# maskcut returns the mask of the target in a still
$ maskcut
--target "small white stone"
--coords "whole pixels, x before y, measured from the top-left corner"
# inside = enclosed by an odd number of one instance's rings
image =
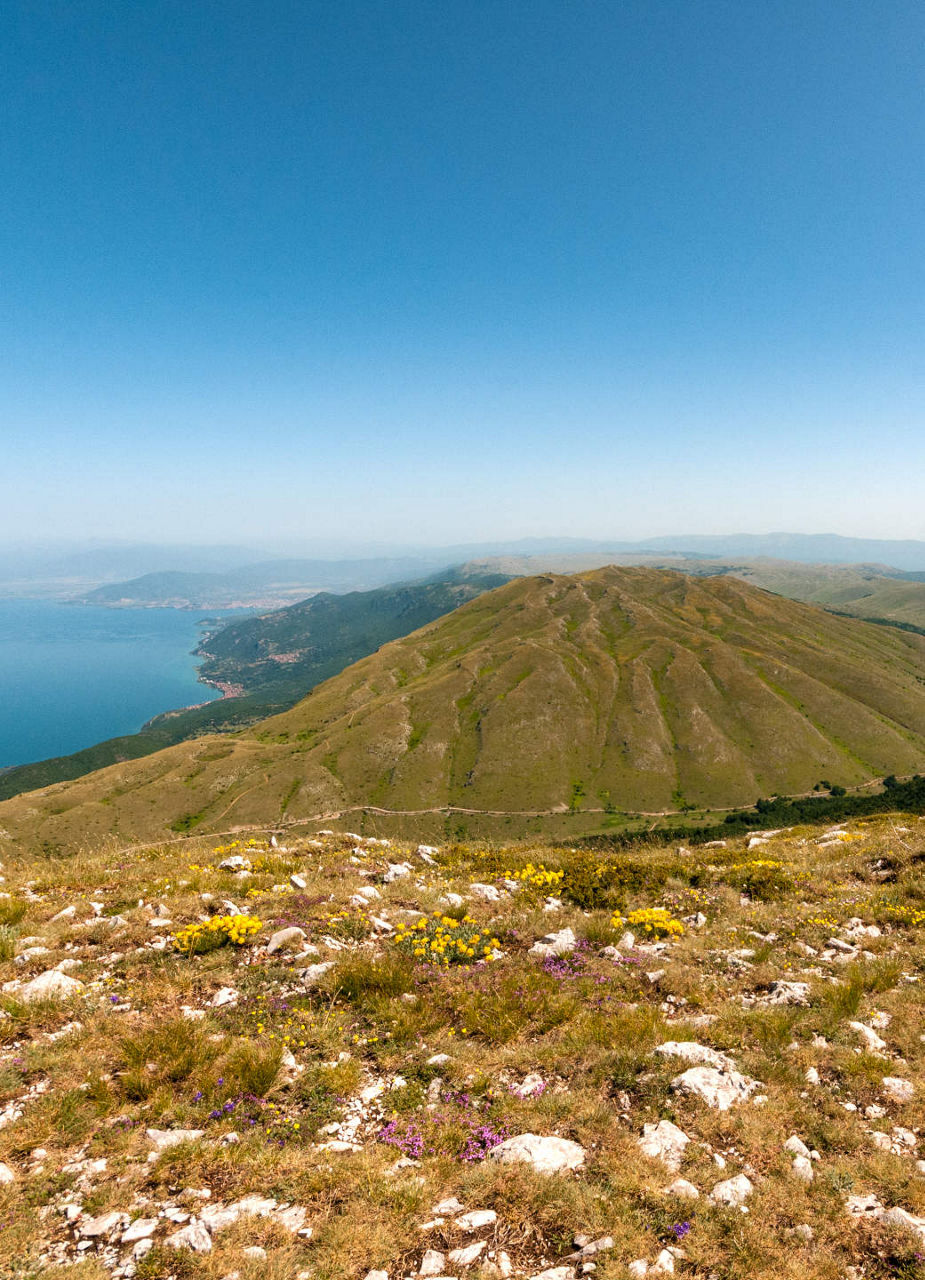
[[[212,1250],[212,1242],[208,1231],[201,1222],[193,1221],[167,1237],[164,1244],[176,1249],[187,1248],[198,1253],[206,1253]]]
[[[873,1053],[882,1053],[887,1047],[886,1042],[871,1028],[860,1022],[853,1021],[848,1024],[849,1028],[855,1031],[862,1039],[867,1050]]]
[[[661,1160],[672,1171],[679,1169],[683,1158],[684,1150],[691,1139],[678,1127],[666,1119],[655,1124],[649,1123],[644,1125],[643,1136],[637,1141],[642,1153],[650,1158]]]
[[[455,1227],[465,1231],[474,1231],[493,1224],[497,1221],[497,1213],[493,1210],[473,1210],[455,1219]]]
[[[495,886],[478,882],[475,882],[470,885],[470,891],[472,895],[485,901],[492,902],[496,902],[500,900],[501,896],[501,891]]]
[[[448,1255],[448,1260],[452,1265],[467,1266],[472,1266],[487,1247],[487,1241],[481,1241],[465,1247],[452,1250]]]
[[[291,926],[274,932],[267,945],[266,951],[267,955],[271,955],[284,948],[297,948],[306,938],[305,932],[297,926]]]
[[[159,1225],[159,1220],[155,1218],[139,1218],[129,1224],[123,1233],[121,1239],[121,1244],[128,1244],[147,1239],[154,1235]]]
[[[124,1220],[124,1215],[116,1211],[112,1211],[105,1214],[84,1221],[79,1228],[79,1235],[83,1238],[93,1239],[110,1235],[115,1229],[121,1226]]]
[[[549,933],[535,942],[529,951],[530,955],[546,957],[565,954],[574,950],[577,941],[575,933],[569,926],[557,932]]]
[[[166,1130],[148,1129],[145,1134],[159,1152],[166,1150],[182,1143],[196,1141],[204,1135],[204,1131],[196,1129],[184,1129]]]
[[[793,1135],[784,1142],[784,1150],[795,1156],[801,1156],[809,1158],[810,1154],[809,1148],[806,1145],[798,1136]]]
[[[17,992],[17,998],[28,1003],[46,1000],[66,1000],[82,994],[85,988],[83,983],[55,970],[49,970],[21,986]]]
[[[906,1103],[912,1100],[914,1093],[914,1087],[912,1083],[903,1079],[895,1077],[884,1077],[882,1083],[884,1092],[889,1100],[895,1103]]]
[[[710,1198],[715,1203],[733,1207],[741,1206],[754,1189],[752,1182],[745,1174],[739,1174],[732,1178],[716,1184],[710,1194]]]
[[[699,1199],[700,1193],[696,1186],[686,1179],[680,1178],[664,1189],[664,1193],[687,1199]]]
[[[465,1207],[456,1197],[451,1197],[441,1201],[433,1206],[430,1212],[435,1215],[445,1217],[465,1212]]]
[[[334,966],[334,961],[327,961],[306,966],[302,971],[303,983],[308,987],[316,985]]]
[[[509,1138],[490,1150],[488,1158],[503,1163],[530,1163],[539,1173],[550,1174],[580,1168],[585,1162],[585,1151],[577,1142],[553,1136],[543,1136],[529,1133]]]

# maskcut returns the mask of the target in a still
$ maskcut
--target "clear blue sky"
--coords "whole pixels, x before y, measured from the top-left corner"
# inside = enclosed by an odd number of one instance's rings
[[[0,14],[0,325],[1,537],[85,535],[207,541],[331,537],[440,542],[538,534],[632,537],[674,532],[791,529],[925,538],[925,271],[925,8],[913,0],[251,0],[8,0]]]

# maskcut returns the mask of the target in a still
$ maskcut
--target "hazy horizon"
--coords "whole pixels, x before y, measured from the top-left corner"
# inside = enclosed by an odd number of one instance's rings
[[[432,5],[420,0],[286,0],[264,11],[245,4],[114,6],[99,0],[40,8],[11,0],[0,55],[3,76],[0,397],[3,444],[0,541],[75,539],[217,543],[439,545],[556,535],[634,542],[680,528],[709,534],[788,529],[882,538],[925,538],[920,479],[925,472],[925,177],[920,59],[925,13],[913,0],[740,3],[635,0]]]

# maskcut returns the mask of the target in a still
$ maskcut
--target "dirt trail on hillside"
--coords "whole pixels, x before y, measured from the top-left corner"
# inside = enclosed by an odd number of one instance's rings
[[[562,817],[570,812],[566,805],[544,810],[486,810],[454,806],[414,809],[390,809],[372,805],[354,805],[300,818],[260,823],[238,825],[223,831],[205,831],[198,834],[193,833],[166,840],[154,840],[139,842],[117,848],[113,856],[124,854],[134,849],[171,846],[206,838],[222,838],[256,832],[275,832],[320,822],[335,822],[351,814],[364,813],[382,816],[410,817],[459,815],[482,817],[516,817],[529,818]],[[624,816],[631,819],[685,816],[682,810],[624,812]],[[872,779],[850,790],[854,793],[882,784],[882,779]],[[576,815],[603,815],[609,811],[603,808],[582,808]],[[740,810],[742,805],[714,808],[711,813],[726,813]],[[794,795],[795,799],[812,797],[812,791]],[[231,804],[217,817],[224,816]],[[256,788],[251,786],[245,794]]]

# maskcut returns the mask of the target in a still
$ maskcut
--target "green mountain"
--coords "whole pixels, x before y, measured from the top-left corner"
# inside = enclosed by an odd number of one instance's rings
[[[547,555],[492,557],[468,562],[463,568],[470,573],[502,572],[512,575],[529,575],[544,572],[576,573],[613,563],[670,569],[703,576],[730,575],[785,596],[888,625],[901,625],[925,630],[925,574],[906,573],[881,565],[852,565],[814,564],[763,557],[726,559],[679,555],[667,556],[628,554],[608,557],[604,553],[584,552]]]
[[[320,593],[295,605],[226,626],[206,640],[198,651],[205,659],[200,672],[202,679],[211,684],[241,684],[250,694],[292,702],[322,681],[369,654],[384,643],[414,631],[480,594],[507,582],[509,576],[497,573],[482,575],[455,574],[424,581],[341,595]]]
[[[844,618],[761,591],[737,579],[613,567],[571,577],[550,575],[511,581],[353,664],[287,711],[234,736],[200,738],[0,805],[0,826],[15,836],[53,844],[107,835],[120,839],[314,818],[366,805],[406,814],[420,829],[452,807],[528,830],[532,816],[558,814],[562,834],[601,827],[603,811],[662,813],[693,807],[712,809],[753,803],[761,796],[807,792],[822,779],[851,788],[887,774],[915,774],[925,762],[925,637]]]
[[[416,629],[508,579],[500,574],[473,575],[457,572],[438,579],[340,595],[322,593],[288,608],[236,622],[210,636],[198,652],[205,658],[199,674],[205,682],[239,689],[242,695],[156,716],[139,733],[111,739],[73,754],[21,766],[0,775],[0,799],[60,781],[70,780],[117,762],[136,759],[198,735],[239,729],[289,707],[317,685],[387,642]]]

